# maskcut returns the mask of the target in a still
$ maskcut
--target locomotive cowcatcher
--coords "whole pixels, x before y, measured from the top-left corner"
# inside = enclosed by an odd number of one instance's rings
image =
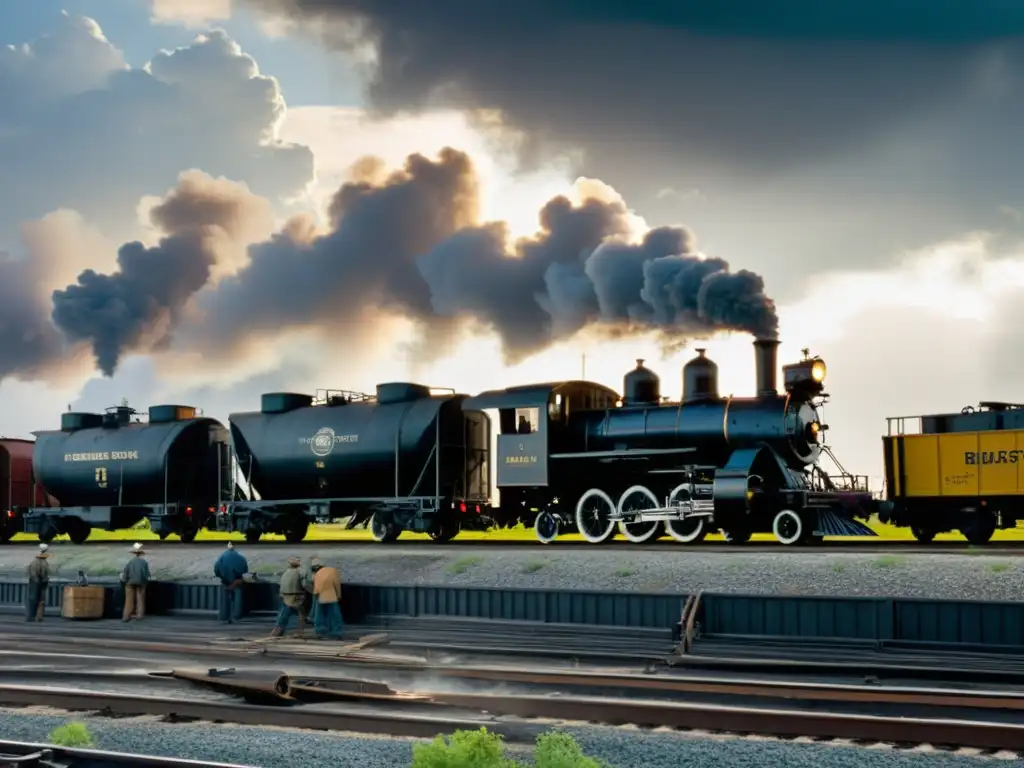
[[[701,351],[683,369],[683,395],[679,403],[662,402],[659,378],[637,360],[637,368],[625,375],[623,398],[609,388],[592,382],[574,381],[525,386],[487,392],[463,402],[464,410],[498,410],[501,429],[496,460],[502,525],[532,524],[539,540],[550,543],[560,532],[577,530],[589,543],[612,540],[618,528],[630,541],[641,543],[665,534],[682,543],[697,543],[716,527],[732,542],[747,542],[753,533],[772,532],[782,544],[805,544],[826,535],[876,535],[856,518],[868,519],[874,506],[865,477],[827,474],[817,463],[823,453],[829,455],[819,412],[827,397],[822,389],[827,367],[819,357],[809,357],[783,368],[784,393],[776,391],[777,340],[755,340],[756,396],[747,398],[719,396],[717,366]]]

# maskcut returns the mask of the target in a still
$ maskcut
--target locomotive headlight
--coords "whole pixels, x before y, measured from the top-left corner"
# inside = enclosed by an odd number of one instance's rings
[[[827,373],[827,368],[824,362],[820,359],[816,359],[811,366],[811,376],[814,381],[818,383],[822,383]]]

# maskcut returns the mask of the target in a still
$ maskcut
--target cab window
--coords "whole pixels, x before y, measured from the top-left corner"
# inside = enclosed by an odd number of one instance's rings
[[[538,431],[539,423],[539,409],[535,407],[531,408],[518,408],[515,412],[517,434],[531,434]]]

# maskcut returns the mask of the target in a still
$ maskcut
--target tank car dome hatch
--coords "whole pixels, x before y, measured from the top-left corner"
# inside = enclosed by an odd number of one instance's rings
[[[660,378],[652,371],[643,366],[644,359],[636,359],[637,367],[625,375],[623,387],[623,405],[648,404],[656,404],[660,402]]]
[[[378,384],[376,390],[378,403],[382,405],[393,403],[408,402],[431,397],[431,390],[428,386],[407,382],[391,382]]]
[[[698,356],[689,361],[683,368],[683,403],[689,403],[720,399],[718,385],[718,365],[705,356],[706,349],[696,348]]]
[[[72,431],[95,428],[103,425],[103,416],[95,413],[77,412],[67,412],[62,414],[61,419],[61,431]]]
[[[197,408],[190,406],[182,405],[162,404],[149,407],[149,422],[155,424],[189,420],[197,417]]]
[[[266,393],[261,396],[261,412],[271,414],[284,413],[312,406],[314,396],[297,393]]]

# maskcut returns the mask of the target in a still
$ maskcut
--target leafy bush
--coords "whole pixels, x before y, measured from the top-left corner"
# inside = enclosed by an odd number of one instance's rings
[[[412,768],[518,768],[524,764],[505,757],[502,735],[489,733],[486,728],[482,727],[476,731],[457,731],[449,737],[439,735],[431,743],[414,746]],[[606,768],[604,763],[585,756],[573,737],[567,733],[551,732],[538,737],[535,753],[535,768]]]
[[[90,732],[85,724],[77,722],[72,722],[56,728],[49,734],[49,742],[57,746],[72,748],[86,748],[95,746]]]

